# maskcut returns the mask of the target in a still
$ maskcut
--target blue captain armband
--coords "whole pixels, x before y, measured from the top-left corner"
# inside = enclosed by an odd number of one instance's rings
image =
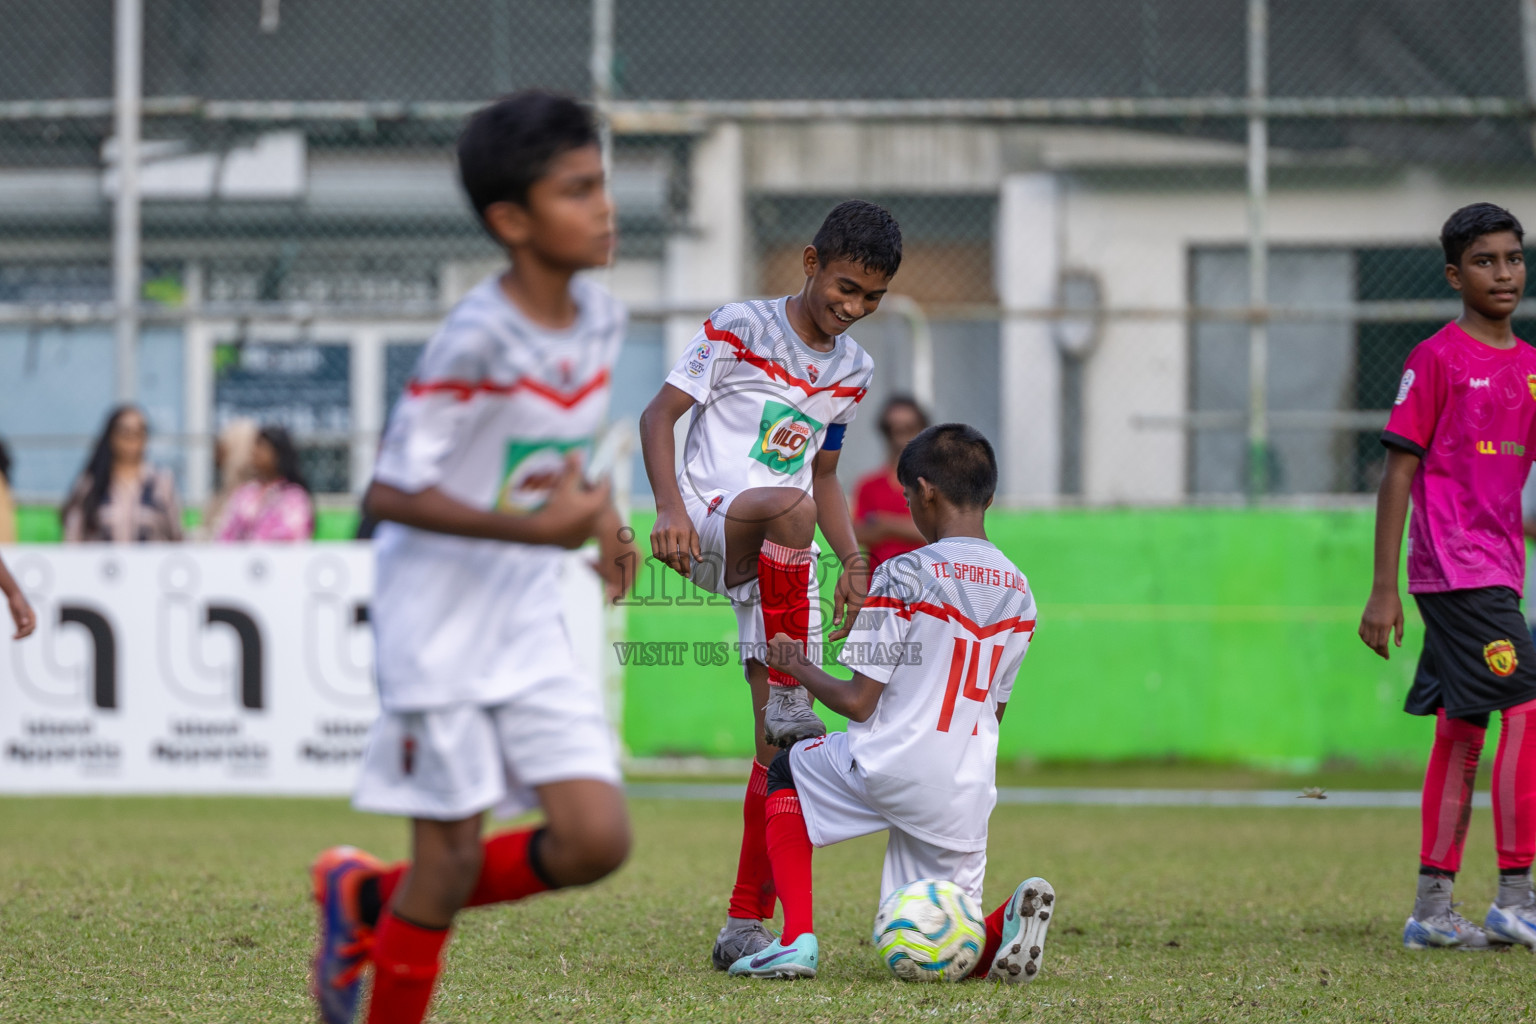
[[[847,425],[834,423],[827,427],[821,449],[825,451],[839,451],[842,447]]]

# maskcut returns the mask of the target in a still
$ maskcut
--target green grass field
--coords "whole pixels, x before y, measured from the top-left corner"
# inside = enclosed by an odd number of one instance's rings
[[[708,953],[734,867],[740,808],[729,803],[635,801],[636,853],[619,875],[596,887],[467,914],[455,937],[433,1019],[439,1021],[1280,1021],[1507,1022],[1532,1019],[1536,963],[1522,950],[1493,954],[1407,954],[1398,939],[1414,883],[1418,815],[1405,810],[1345,810],[1308,800],[1293,810],[1062,808],[1001,807],[992,821],[988,904],[999,902],[1026,873],[1042,873],[1056,884],[1059,910],[1040,979],[1028,987],[903,985],[889,979],[865,942],[876,901],[882,841],[874,837],[821,851],[816,862],[823,969],[815,982],[736,982],[710,969]],[[395,821],[354,814],[340,800],[144,799],[0,799],[0,1021],[303,1021],[311,1018],[304,982],[314,922],[303,869],[322,846],[350,840],[389,858],[403,854],[404,827]],[[1459,888],[1470,916],[1480,917],[1495,885],[1490,819],[1478,811]]]

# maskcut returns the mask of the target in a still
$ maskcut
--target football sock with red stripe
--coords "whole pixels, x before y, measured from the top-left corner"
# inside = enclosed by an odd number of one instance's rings
[[[758,557],[759,592],[766,641],[781,632],[800,642],[803,651],[809,638],[810,616],[809,592],[812,566],[811,548],[792,548],[765,540]],[[798,686],[800,682],[789,676],[770,669],[768,681],[770,685]]]
[[[767,824],[767,846],[778,897],[784,908],[784,925],[780,940],[786,946],[804,933],[813,932],[812,847],[797,792],[792,789],[780,789],[769,795],[766,802]]]
[[[754,759],[743,803],[743,831],[736,881],[732,891],[728,912],[728,917],[761,920],[773,916],[775,897],[775,886],[766,843],[767,768]]]
[[[1498,865],[1501,871],[1529,870],[1536,857],[1536,723],[1533,719],[1536,701],[1530,701],[1502,712],[1502,730],[1493,768],[1492,793]]]
[[[554,887],[545,876],[538,858],[538,849],[543,827],[503,832],[487,838],[482,844],[482,863],[476,883],[465,906],[472,907],[519,900]],[[360,916],[365,923],[372,924],[379,920],[410,865],[405,861],[386,868],[371,884],[364,882],[360,889]]]
[[[1472,791],[1486,730],[1466,720],[1448,717],[1442,709],[1438,714],[1433,747],[1426,771],[1421,807],[1421,872],[1453,874],[1460,869],[1466,833],[1472,808]]]
[[[985,978],[1000,948],[1002,935],[1002,925],[1009,901],[1006,901],[985,918],[985,943],[977,965],[969,977]]]
[[[442,951],[449,935],[449,929],[426,928],[407,921],[386,910],[379,924],[373,954],[375,974],[366,1020],[368,1024],[419,1024],[424,1020],[440,968]]]

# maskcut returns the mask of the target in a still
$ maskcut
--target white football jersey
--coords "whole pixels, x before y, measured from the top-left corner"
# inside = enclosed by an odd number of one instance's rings
[[[836,336],[832,350],[821,353],[807,346],[786,320],[785,298],[732,303],[715,310],[665,380],[695,399],[678,480],[681,491],[707,502],[715,496],[761,486],[786,486],[811,491],[812,462],[831,424],[850,424],[873,376],[873,359],[847,334]]]
[[[508,299],[495,275],[475,287],[452,311],[425,349],[383,435],[374,479],[411,494],[433,487],[468,505],[514,513],[532,512],[546,499],[569,451],[587,454],[605,417],[611,390],[610,376],[627,326],[623,306],[599,286],[580,278],[571,283],[579,318],[569,329],[554,331],[534,324]],[[421,710],[463,702],[500,703],[535,682],[571,670],[570,642],[560,615],[559,574],[565,562],[562,549],[440,534],[384,522],[375,534],[376,582],[372,610],[381,705],[391,711]]]
[[[1025,576],[996,546],[981,538],[951,537],[886,561],[874,572],[869,593],[841,654],[842,664],[886,685],[870,719],[847,725],[849,751],[873,806],[905,831],[941,847],[961,851],[985,849],[988,820],[996,800],[995,776],[998,736],[997,706],[1007,702],[1035,630],[1036,606]]]

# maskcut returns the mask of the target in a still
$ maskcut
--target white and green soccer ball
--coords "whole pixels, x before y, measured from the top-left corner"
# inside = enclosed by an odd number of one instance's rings
[[[985,943],[985,925],[978,903],[953,881],[922,879],[897,888],[882,903],[876,915],[872,940],[882,961],[898,979],[905,981],[960,981],[975,969]]]

